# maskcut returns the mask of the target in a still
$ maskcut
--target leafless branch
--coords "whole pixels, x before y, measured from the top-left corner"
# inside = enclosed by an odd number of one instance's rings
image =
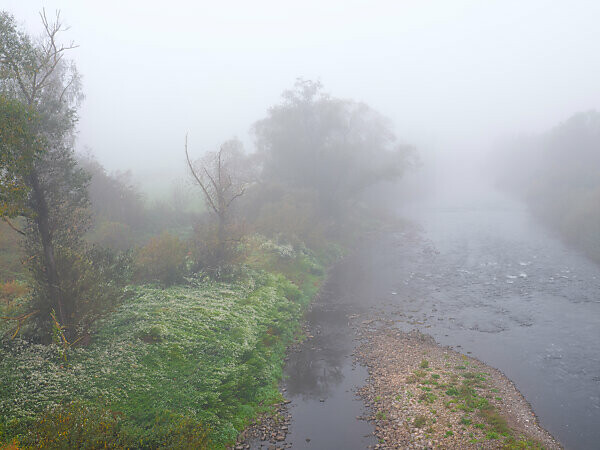
[[[8,224],[8,226],[16,232],[24,236],[27,234],[23,231],[17,228],[7,217],[3,216],[2,215],[2,220]]]
[[[18,333],[23,322],[37,314],[40,310],[36,310],[29,313],[24,314],[16,317],[0,317],[0,320],[9,321],[16,321],[17,323],[15,327],[11,330],[6,333],[5,336],[11,335],[11,339],[14,339]]]
[[[229,207],[233,201],[237,198],[243,196],[246,190],[246,187],[243,187],[240,192],[239,192],[232,197],[227,204],[227,207]]]
[[[205,186],[194,170],[193,165],[190,159],[188,151],[188,137],[186,133],[185,144],[185,152],[188,166],[192,175],[193,176],[205,195],[207,201],[214,212],[218,214],[218,210],[214,203]]]

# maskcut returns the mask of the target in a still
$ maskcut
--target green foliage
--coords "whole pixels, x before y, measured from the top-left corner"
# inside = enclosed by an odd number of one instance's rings
[[[381,410],[376,413],[376,419],[379,420],[387,420],[387,415],[385,411]]]
[[[133,247],[136,241],[135,238],[135,234],[129,225],[117,222],[103,221],[99,221],[88,236],[89,241],[97,245],[111,249],[124,251]]]
[[[59,275],[59,290],[67,318],[66,322],[59,325],[66,327],[65,334],[70,342],[87,334],[93,322],[108,312],[122,300],[124,286],[129,280],[131,276],[131,257],[125,253],[118,254],[105,249],[80,247],[76,250],[69,247],[57,247],[55,254],[55,259]],[[37,281],[34,285],[31,307],[38,312],[34,317],[34,326],[26,330],[24,334],[39,338],[44,341],[48,320],[51,316],[51,312],[56,307],[47,301],[45,286]],[[43,274],[39,274],[35,279],[43,279]],[[55,327],[51,321],[50,326]],[[44,267],[40,265],[35,267]]]
[[[24,255],[23,250],[20,244],[21,236],[13,230],[4,222],[0,219],[0,281],[10,281],[15,279],[24,280],[27,276],[27,272],[22,263]],[[16,226],[22,226],[18,222]]]
[[[31,188],[28,182],[28,178],[33,168],[34,160],[41,150],[41,140],[35,131],[36,115],[34,111],[17,101],[9,99],[0,93],[0,168],[0,217],[12,218],[21,215],[25,215],[30,212],[27,203],[28,196]]]
[[[159,236],[152,238],[146,245],[136,251],[135,256],[135,269],[134,278],[139,282],[158,282],[168,286],[181,281],[186,273],[186,258],[188,251],[186,245],[179,238],[165,232]]]
[[[8,304],[15,299],[26,296],[29,292],[29,289],[26,284],[14,280],[3,283],[0,283],[0,302],[4,302]]]
[[[281,401],[276,382],[281,379],[286,346],[295,338],[304,309],[323,277],[309,276],[317,285],[299,292],[285,276],[245,269],[236,282],[193,281],[192,285],[166,288],[139,287],[110,315],[95,323],[93,338],[86,347],[72,348],[69,352],[69,367],[64,368],[54,345],[34,345],[18,339],[6,342],[0,349],[0,424],[9,439],[32,427],[44,412],[72,400],[83,402],[94,410],[119,412],[118,423],[111,426],[122,441],[149,448],[185,444],[168,441],[176,414],[193,423],[203,423],[201,430],[206,431],[214,449],[234,441],[238,433],[257,412],[274,402]],[[189,433],[196,429],[190,425]]]
[[[215,279],[220,279],[232,274],[235,264],[241,262],[240,244],[243,233],[237,226],[230,224],[224,225],[222,230],[212,221],[207,222],[197,224],[194,231],[194,237],[192,245],[192,255],[193,265],[192,270],[195,272],[203,272]]]
[[[396,139],[387,120],[365,104],[333,98],[323,93],[320,82],[299,79],[291,90],[282,93],[282,102],[269,109],[267,117],[257,122],[254,127],[258,152],[263,161],[263,175],[266,180],[302,189],[313,189],[318,192],[321,211],[335,215],[348,199],[354,198],[366,188],[379,182],[397,179],[407,166],[411,149],[396,144]]]
[[[417,428],[421,428],[425,426],[427,422],[427,417],[423,415],[419,415],[415,417],[413,421],[413,426]]]
[[[24,251],[28,267],[34,279],[34,299],[39,312],[36,316],[41,339],[48,339],[50,328],[50,310],[55,309],[62,324],[72,333],[80,316],[73,306],[77,302],[90,300],[80,298],[63,305],[63,296],[78,289],[79,279],[61,278],[58,261],[69,261],[60,269],[64,272],[83,263],[71,263],[86,252],[81,239],[89,224],[86,186],[89,177],[77,166],[74,158],[73,141],[77,110],[81,96],[79,81],[75,66],[63,56],[68,47],[61,46],[57,39],[62,27],[59,22],[49,23],[43,13],[45,35],[35,41],[17,28],[14,18],[4,11],[0,15],[0,110],[2,134],[8,137],[0,145],[2,167],[0,185],[0,215],[4,217],[24,216],[26,224],[21,233],[25,235]]]
[[[16,439],[19,447],[28,448],[49,448],[64,449],[71,448],[90,449],[113,448],[137,448],[141,447],[154,448],[185,449],[189,448],[204,449],[211,448],[208,432],[199,421],[176,415],[170,415],[158,418],[153,425],[152,435],[154,439],[136,440],[135,436],[129,435],[125,418],[123,414],[94,405],[81,402],[70,402],[49,409],[42,414],[25,433]]]
[[[424,392],[419,396],[419,400],[429,404],[433,404],[437,398],[438,397],[434,394],[430,392]]]
[[[303,243],[312,249],[327,245],[324,238],[327,230],[331,225],[319,213],[319,202],[317,193],[310,189],[294,189],[282,184],[268,183],[262,183],[249,189],[246,195],[240,199],[240,212],[256,232],[274,240],[279,235],[283,235],[295,243]]]

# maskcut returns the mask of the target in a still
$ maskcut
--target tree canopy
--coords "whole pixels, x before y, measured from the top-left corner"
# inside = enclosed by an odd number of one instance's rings
[[[17,101],[9,99],[3,95],[0,95],[0,217],[7,219],[27,215],[28,211],[27,199],[30,192],[30,188],[27,183],[27,178],[30,174],[34,163],[34,159],[40,152],[42,143],[33,129],[33,123],[35,119],[35,113],[29,108]]]
[[[290,185],[299,188],[309,188],[317,191],[324,205],[330,207],[356,196],[370,186],[382,181],[394,180],[400,177],[410,162],[412,151],[411,147],[399,144],[388,120],[364,103],[334,98],[324,93],[320,82],[298,79],[293,89],[283,92],[281,103],[269,109],[267,117],[255,123],[254,128],[257,150],[263,162],[263,176],[267,180]]]

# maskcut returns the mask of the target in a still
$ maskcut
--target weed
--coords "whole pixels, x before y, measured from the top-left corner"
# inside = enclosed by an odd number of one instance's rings
[[[455,387],[451,387],[444,393],[449,396],[457,396],[461,393]]]
[[[376,413],[376,419],[379,420],[387,420],[387,415],[385,411],[381,410]]]
[[[426,425],[427,421],[427,417],[423,415],[419,415],[414,418],[413,423],[414,427],[419,428],[421,428]]]
[[[431,404],[433,404],[437,398],[436,394],[425,392],[419,396],[419,400],[426,403]]]

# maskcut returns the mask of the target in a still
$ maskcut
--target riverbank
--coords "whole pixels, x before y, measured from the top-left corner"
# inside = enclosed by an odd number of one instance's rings
[[[562,448],[551,435],[540,426],[529,404],[510,380],[497,370],[475,359],[439,345],[430,337],[416,331],[406,333],[385,324],[375,329],[373,321],[363,321],[360,326],[361,343],[356,352],[357,359],[369,368],[368,384],[359,391],[370,411],[368,418],[374,425],[378,443],[374,448],[491,448],[536,448],[557,449]]]
[[[302,247],[297,248],[255,237],[248,244],[246,263],[231,280],[215,281],[200,277],[189,278],[182,284],[165,288],[157,285],[130,286],[128,298],[110,314],[96,324],[91,340],[86,346],[70,349],[66,355],[55,345],[37,345],[18,338],[4,340],[0,346],[0,446],[11,444],[19,448],[35,446],[59,448],[222,448],[233,441],[251,419],[283,400],[277,388],[282,372],[286,347],[298,337],[303,314],[326,276],[326,268],[339,257],[339,248],[332,246],[316,253]]]
[[[434,266],[443,255],[420,238],[420,234],[410,227],[401,231],[382,234],[366,240],[335,266],[305,318],[307,339],[289,351],[285,372],[289,377],[282,385],[282,395],[292,403],[280,405],[277,421],[263,420],[239,438],[238,448],[283,448],[292,444],[293,448],[332,448],[344,440],[337,448],[362,449],[379,444],[380,448],[415,445],[454,448],[471,448],[534,447],[539,443],[546,448],[560,448],[560,444],[540,428],[531,407],[507,377],[477,360],[438,345],[430,338],[405,341],[406,335],[399,332],[395,326],[407,332],[416,328],[436,336],[437,342],[449,343],[448,333],[462,324],[456,318],[473,311],[449,307],[466,297],[459,295],[471,286],[461,277],[436,277],[441,270],[457,272],[455,263],[450,268]],[[352,387],[366,385],[378,390],[360,392],[370,409],[354,406],[355,393]],[[498,355],[503,349],[491,342],[476,352],[479,358]],[[486,342],[499,335],[481,332],[484,323],[480,319],[476,339]],[[413,426],[415,417],[424,414],[419,427]],[[365,382],[368,374],[361,364],[367,364],[371,373],[369,383]],[[449,296],[447,290],[454,288],[455,280],[458,293]],[[458,350],[468,354],[471,348],[459,340],[465,350]],[[384,330],[400,334],[386,338]],[[521,360],[513,356],[509,360],[512,365]],[[369,433],[372,438],[366,445],[363,441]],[[547,383],[547,378],[538,378],[539,383]],[[401,420],[406,430],[398,430]],[[401,389],[404,396],[397,400]]]

